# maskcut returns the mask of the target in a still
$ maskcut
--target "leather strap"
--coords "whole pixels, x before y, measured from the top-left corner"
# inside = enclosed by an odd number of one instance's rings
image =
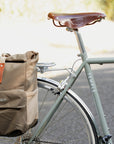
[[[3,74],[5,65],[5,57],[0,57],[0,83],[2,83]]]

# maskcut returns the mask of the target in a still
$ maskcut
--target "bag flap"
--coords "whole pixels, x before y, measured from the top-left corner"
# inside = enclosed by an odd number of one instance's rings
[[[38,60],[38,53],[31,51],[26,52],[25,54],[21,54],[9,55],[6,57],[6,62],[25,62],[30,59],[33,60],[31,59],[36,59],[37,62]]]

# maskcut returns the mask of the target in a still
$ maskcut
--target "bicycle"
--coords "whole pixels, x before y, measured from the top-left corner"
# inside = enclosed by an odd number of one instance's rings
[[[52,144],[85,144],[112,144],[111,135],[108,129],[107,123],[104,114],[102,106],[92,71],[90,65],[91,64],[99,64],[101,65],[107,63],[114,63],[114,57],[106,58],[88,58],[87,53],[85,48],[80,34],[78,29],[84,26],[93,24],[100,21],[105,18],[105,15],[101,13],[89,13],[67,14],[49,13],[48,18],[52,20],[54,25],[58,27],[66,27],[67,31],[74,32],[77,40],[80,52],[79,56],[82,61],[80,65],[77,70],[74,70],[73,67],[70,69],[68,69],[69,75],[66,79],[61,82],[58,82],[54,80],[46,78],[38,78],[39,96],[39,116],[38,127],[34,128],[32,132],[32,137],[28,137],[22,138],[22,144],[34,144],[32,143],[43,144],[47,143]],[[74,92],[70,89],[78,78],[83,69],[85,69],[85,71],[93,97],[95,102],[101,125],[103,134],[101,134],[98,128],[93,115],[88,107],[80,97]],[[55,65],[52,63],[41,63],[37,64],[38,70],[42,73],[50,71],[49,67]],[[58,24],[55,23],[58,22]]]

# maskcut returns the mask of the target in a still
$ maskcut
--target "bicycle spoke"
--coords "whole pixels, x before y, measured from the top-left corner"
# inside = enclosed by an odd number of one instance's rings
[[[48,90],[45,95],[43,101],[42,99],[42,103],[39,109],[39,115],[40,113],[40,112],[42,108],[43,107],[45,102],[47,98],[47,93],[48,95],[49,90]]]
[[[70,114],[74,111],[75,111],[77,110],[72,107],[71,109],[68,109],[70,110],[65,113],[63,114],[65,115],[60,116],[62,111],[65,109],[65,105],[67,108],[67,104],[68,104],[66,100],[65,100],[63,105],[59,108],[58,112],[56,113],[54,117],[50,123],[49,125],[48,123],[47,129],[46,127],[45,131],[47,135],[51,135],[53,137],[55,136],[51,134],[53,134],[54,131],[58,131],[56,130],[60,128],[55,127],[56,128],[54,129],[50,129],[50,130],[49,132],[49,127],[54,127],[54,125],[56,125],[56,124],[60,122],[58,121],[60,121],[66,117],[66,120],[68,115],[68,118]],[[61,139],[62,137],[63,136],[60,136],[56,137],[56,139]],[[84,128],[80,129],[77,131],[80,133],[83,129]],[[69,135],[72,134],[72,131],[69,130]],[[80,122],[81,117],[77,118],[79,119]],[[64,133],[64,137],[68,136],[66,135],[68,134],[65,135]],[[59,119],[58,118],[59,116]]]
[[[32,140],[34,141],[33,142],[37,143],[38,144],[63,144],[61,143],[55,142],[55,141],[53,142],[49,141],[45,141],[41,140],[38,138],[39,139],[36,138]],[[23,142],[27,143],[30,139],[30,137],[28,137],[24,139],[23,138]],[[16,142],[16,144],[17,144],[17,143]]]
[[[61,143],[55,142],[43,141],[39,141],[39,144],[41,143],[46,144],[63,144]]]
[[[53,122],[48,125],[47,127],[49,127],[50,125],[52,126],[53,125],[58,122],[60,119],[56,120],[58,115],[59,115],[62,110],[64,108],[65,104],[63,106],[61,109],[58,110],[58,112],[54,115]],[[56,120],[56,121],[55,120]]]

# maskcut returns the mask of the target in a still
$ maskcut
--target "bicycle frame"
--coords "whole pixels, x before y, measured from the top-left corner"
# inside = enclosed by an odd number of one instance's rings
[[[110,136],[110,132],[109,132],[106,120],[104,114],[102,106],[99,95],[97,90],[96,85],[92,71],[90,67],[90,64],[101,64],[110,63],[114,63],[114,57],[110,58],[88,58],[83,42],[80,33],[79,34],[78,30],[74,30],[74,35],[75,33],[76,37],[80,51],[80,55],[82,59],[82,63],[79,67],[71,76],[69,80],[67,85],[65,87],[61,92],[60,95],[51,109],[44,119],[40,126],[39,126],[37,130],[33,136],[28,143],[29,144],[30,144],[35,137],[36,136],[40,135],[40,134],[48,123],[55,112],[61,103],[63,98],[66,94],[67,90],[68,92],[69,88],[71,88],[73,84],[76,80],[84,67],[85,71],[89,84],[90,88],[94,98],[97,110],[99,116],[100,122],[104,136],[101,137]],[[109,142],[105,142],[105,144],[112,144],[112,143],[111,139],[107,141]],[[104,142],[100,141],[99,140],[99,144],[101,143],[102,144]],[[99,132],[98,133],[99,138],[101,136]]]
[[[114,63],[114,59],[113,57],[111,58],[88,58],[87,55],[86,51],[84,47],[83,42],[79,33],[77,32],[79,31],[74,31],[74,33],[75,33],[78,44],[80,50],[83,63],[81,63],[85,65],[84,66],[86,74],[89,84],[90,88],[94,98],[97,110],[99,116],[100,122],[104,136],[109,136],[110,134],[107,124],[104,114],[103,108],[101,103],[99,95],[97,90],[95,81],[93,76],[92,71],[90,67],[90,64],[101,64],[110,63]],[[110,139],[110,143],[112,144],[112,142]]]

